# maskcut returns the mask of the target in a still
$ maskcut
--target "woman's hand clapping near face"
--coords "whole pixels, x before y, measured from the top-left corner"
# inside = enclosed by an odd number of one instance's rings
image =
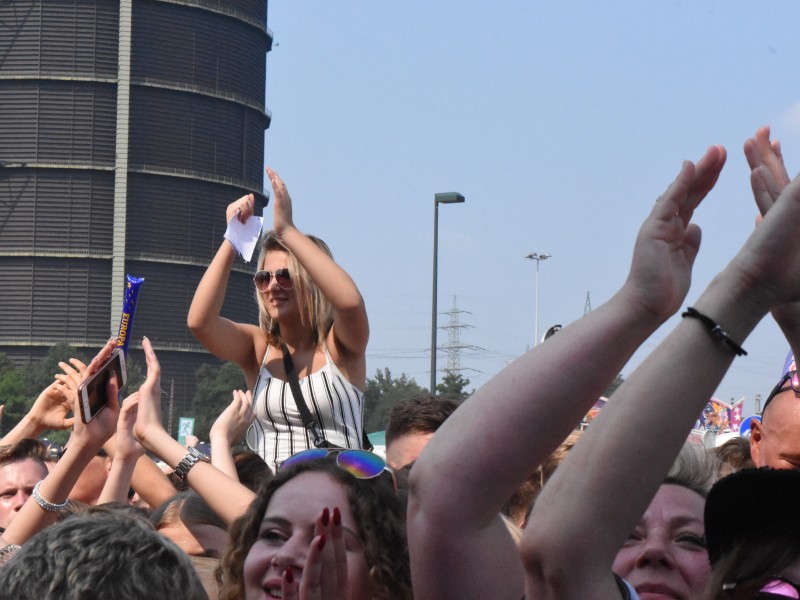
[[[315,523],[315,536],[310,545],[301,580],[297,581],[295,573],[288,567],[282,578],[282,595],[285,600],[348,600],[348,582],[347,553],[339,509],[335,508],[331,511],[326,507]]]

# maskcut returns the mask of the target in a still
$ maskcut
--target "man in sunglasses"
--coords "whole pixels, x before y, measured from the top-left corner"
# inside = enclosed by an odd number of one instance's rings
[[[784,368],[784,375],[769,395],[764,405],[761,423],[754,419],[751,426],[751,457],[757,467],[770,467],[780,469],[800,469],[800,378],[797,372],[794,356],[790,353]]]

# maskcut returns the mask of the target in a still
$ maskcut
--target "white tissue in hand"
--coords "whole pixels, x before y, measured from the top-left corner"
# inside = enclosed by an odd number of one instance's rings
[[[237,212],[228,223],[227,229],[224,236],[232,245],[245,262],[250,262],[258,241],[261,232],[263,217],[259,217],[254,215],[250,216],[244,224],[239,221]]]

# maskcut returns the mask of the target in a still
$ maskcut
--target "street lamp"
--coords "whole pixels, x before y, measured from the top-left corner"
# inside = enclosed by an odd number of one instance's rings
[[[435,396],[436,372],[437,329],[437,295],[438,257],[438,204],[462,203],[465,202],[465,198],[462,194],[454,192],[440,193],[435,194],[433,259],[432,310],[431,341],[431,357],[430,394]]]
[[[536,295],[535,318],[535,333],[534,346],[538,345],[539,341],[539,267],[541,261],[546,260],[552,256],[551,254],[543,253],[542,254],[536,253],[531,253],[523,258],[536,261]]]

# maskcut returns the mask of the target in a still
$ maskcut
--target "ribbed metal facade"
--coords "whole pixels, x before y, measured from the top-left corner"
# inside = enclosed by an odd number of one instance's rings
[[[254,192],[263,207],[264,132],[270,121],[264,103],[266,56],[271,44],[264,0],[65,0],[23,1],[0,2],[0,350],[19,363],[44,355],[50,346],[64,340],[78,346],[98,348],[116,328],[120,315],[124,273],[145,277],[134,322],[134,341],[146,334],[155,345],[163,365],[162,388],[174,379],[177,412],[185,415],[194,390],[193,370],[212,359],[196,342],[184,323],[195,287],[223,238],[225,205],[245,193]],[[233,273],[223,313],[238,320],[257,322],[249,269],[239,268]]]

